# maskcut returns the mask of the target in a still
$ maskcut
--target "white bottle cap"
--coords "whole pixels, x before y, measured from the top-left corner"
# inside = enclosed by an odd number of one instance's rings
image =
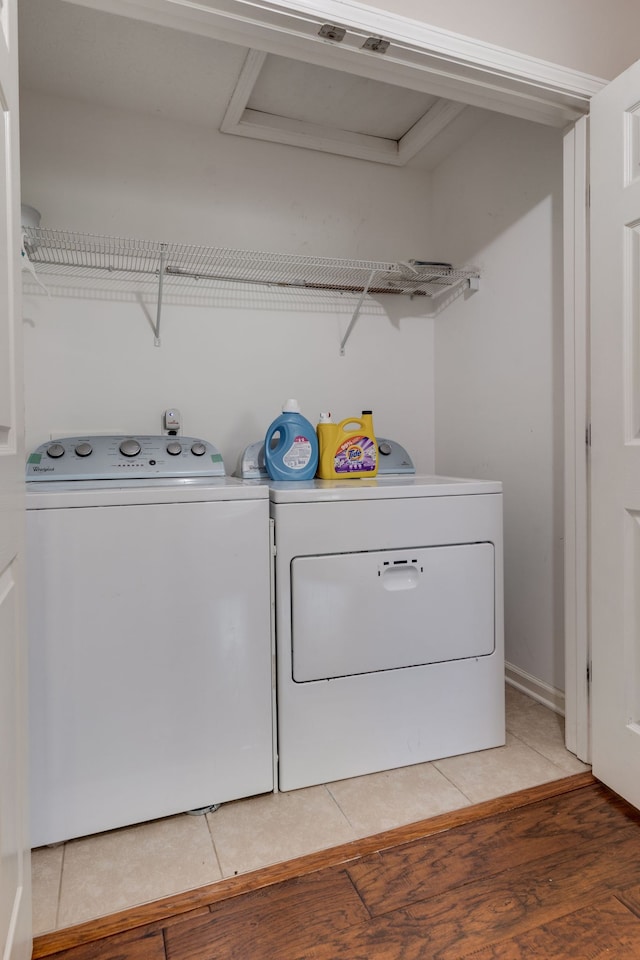
[[[325,412],[320,412],[319,417],[319,422],[322,423],[332,422],[332,416],[330,411]]]
[[[284,413],[289,412],[300,413],[300,408],[297,399],[289,399],[283,404],[282,411]]]

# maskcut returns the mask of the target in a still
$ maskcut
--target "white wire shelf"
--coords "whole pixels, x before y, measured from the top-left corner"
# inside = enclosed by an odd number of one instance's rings
[[[67,282],[72,279],[128,282],[138,289],[157,288],[158,309],[154,333],[158,344],[163,290],[187,284],[216,285],[227,282],[345,292],[359,295],[355,311],[341,345],[342,352],[367,294],[401,294],[437,299],[448,293],[450,296],[478,286],[479,273],[475,268],[459,269],[447,264],[435,264],[422,261],[387,262],[305,257],[74,233],[48,228],[25,227],[23,231],[25,253],[40,277],[54,277]]]

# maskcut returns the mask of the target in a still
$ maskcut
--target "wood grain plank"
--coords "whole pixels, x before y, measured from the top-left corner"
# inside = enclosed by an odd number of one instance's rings
[[[534,958],[560,960],[597,960],[604,958],[611,960],[637,960],[640,955],[640,920],[615,898],[611,897],[604,901],[579,910],[507,941],[466,955],[460,960],[530,960]]]
[[[555,797],[590,788],[598,781],[589,773],[580,773],[404,826],[271,866],[179,894],[161,899],[67,928],[44,934],[34,939],[33,960],[38,960],[84,943],[88,943],[174,916],[259,889],[296,877],[310,874],[326,867],[339,864],[416,839],[455,829],[462,825]]]
[[[275,957],[286,956],[288,951],[303,955],[327,930],[340,931],[368,921],[369,915],[344,870],[332,869],[289,881],[212,906],[209,919],[173,927],[165,932],[167,960],[271,960]]]
[[[207,905],[202,906],[186,913],[179,913],[173,916],[163,918],[150,924],[146,924],[144,928],[137,929],[158,930],[165,929],[170,926],[184,922],[190,922],[197,918],[208,916],[210,911]]]
[[[638,885],[633,887],[624,889],[618,894],[618,896],[622,903],[630,909],[636,916],[640,917],[640,885]]]
[[[417,841],[366,857],[347,865],[347,870],[366,906],[373,915],[386,913],[461,885],[546,856],[573,848],[581,841],[593,843],[604,840],[631,822],[640,824],[640,814],[602,785],[517,810],[505,815],[467,824],[453,831]]]
[[[416,960],[459,960],[462,955],[519,935],[597,901],[620,886],[631,886],[640,881],[640,829],[635,823],[619,831],[615,840],[605,845],[584,844],[579,853],[567,851],[561,859],[554,855],[492,877],[469,883],[433,898],[355,926],[336,936],[327,936],[307,953],[280,953],[281,960],[334,960],[338,957],[347,957],[351,960]]]
[[[62,953],[52,955],[59,960],[116,960],[166,960],[163,934],[162,930],[149,930],[145,928],[111,937],[105,940],[100,940],[78,946]]]
[[[615,839],[606,845],[586,843],[581,851],[567,851],[562,860],[555,856],[503,873],[498,883],[491,879],[454,891],[432,910],[428,902],[412,906],[409,910],[411,916],[431,925],[436,917],[443,926],[457,911],[457,915],[447,935],[443,929],[438,934],[449,940],[437,956],[451,960],[460,960],[460,945],[472,936],[480,947],[506,935],[512,937],[600,899],[608,891],[614,893],[619,887],[640,879],[640,829],[634,824],[619,831]]]

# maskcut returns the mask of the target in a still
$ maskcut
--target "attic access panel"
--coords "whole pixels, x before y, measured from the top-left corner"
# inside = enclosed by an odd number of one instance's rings
[[[250,50],[244,64],[220,128],[221,132],[401,166],[405,164],[465,109],[465,104],[446,100],[421,92],[257,50]]]

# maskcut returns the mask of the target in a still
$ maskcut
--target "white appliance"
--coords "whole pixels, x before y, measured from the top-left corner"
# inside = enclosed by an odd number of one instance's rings
[[[271,511],[276,531],[276,617],[279,789],[287,790],[502,745],[505,741],[504,700],[502,494],[499,482],[405,475],[353,480],[270,484]]]
[[[30,661],[31,784],[31,844],[38,846],[272,790],[274,786],[270,569],[270,526],[267,488],[224,477],[222,458],[210,443],[187,437],[81,437],[45,444],[30,456],[27,471],[28,598]]]

